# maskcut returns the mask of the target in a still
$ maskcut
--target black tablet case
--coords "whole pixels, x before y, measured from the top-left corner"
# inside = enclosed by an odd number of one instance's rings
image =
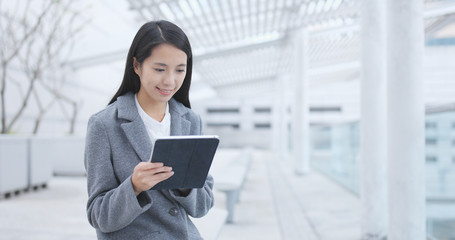
[[[183,188],[202,188],[205,182],[219,142],[218,138],[213,137],[211,138],[190,138],[156,139],[151,162],[163,162],[165,166],[171,166],[175,174],[168,179],[167,179],[159,183],[152,188],[154,190]]]

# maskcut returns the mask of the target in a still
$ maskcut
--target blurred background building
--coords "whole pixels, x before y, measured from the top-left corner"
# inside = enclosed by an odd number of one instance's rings
[[[114,2],[103,0],[66,3],[71,10],[63,17],[71,28],[68,42],[57,55],[61,63],[43,74],[43,83],[31,93],[30,100],[14,125],[7,132],[11,135],[35,133],[44,137],[70,135],[83,137],[89,116],[104,108],[121,83],[128,48],[137,30],[147,20],[165,19],[174,22],[186,32],[192,44],[194,56],[193,82],[190,97],[193,108],[202,117],[206,134],[220,135],[222,148],[252,147],[269,153],[276,163],[287,163],[297,177],[316,172],[335,182],[361,201],[361,231],[357,239],[379,239],[390,231],[401,232],[394,229],[393,214],[406,215],[403,219],[419,216],[425,219],[424,227],[426,239],[455,239],[455,96],[455,0],[393,1],[365,0],[123,0]],[[417,153],[419,157],[405,160],[409,168],[393,165],[395,157],[391,140],[410,133],[393,130],[392,122],[414,118],[404,110],[403,114],[392,107],[415,99],[419,101],[406,107],[422,114],[416,122],[424,135],[417,135],[415,148],[402,150]],[[7,123],[12,120],[26,97],[32,71],[24,71],[26,56],[10,63],[6,77],[5,113]],[[7,39],[9,22],[14,14],[24,12],[25,1],[9,2],[2,1],[1,6],[2,39]],[[419,208],[419,201],[413,202],[412,197],[419,196],[419,191],[424,191],[425,207],[417,214],[392,209],[409,205]],[[412,64],[410,68],[406,60],[395,67],[404,69],[405,75],[394,75],[394,53],[400,54]],[[381,155],[369,151],[374,141],[384,141],[388,147],[378,149]],[[394,9],[405,18],[418,19],[414,26],[400,19]],[[394,236],[418,236],[409,229],[395,225],[408,233]],[[45,9],[47,1],[35,2],[31,4]],[[394,184],[401,174],[403,179],[410,175],[409,181]],[[1,49],[5,57],[10,53],[5,44]],[[389,134],[370,133],[368,129],[376,129]],[[77,13],[77,19],[71,22],[70,13]],[[412,37],[422,36],[406,43],[405,37]],[[63,27],[60,39],[64,39],[67,28]],[[396,76],[406,76],[401,85]],[[393,185],[402,186],[403,191],[394,190]],[[392,92],[396,83],[399,94]],[[414,121],[407,121],[405,125],[413,126]],[[395,52],[394,44],[403,49]],[[388,170],[399,169],[400,175]],[[375,226],[371,218],[379,218]],[[402,198],[402,205],[393,205]],[[40,17],[37,9],[33,16]],[[363,175],[367,170],[375,173]],[[376,173],[381,181],[373,178]],[[22,24],[18,19],[14,26]],[[407,44],[410,50],[403,48]]]

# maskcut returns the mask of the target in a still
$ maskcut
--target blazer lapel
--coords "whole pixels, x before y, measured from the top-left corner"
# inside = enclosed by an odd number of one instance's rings
[[[121,128],[123,129],[128,140],[142,161],[148,161],[150,160],[152,145],[149,137],[145,129],[144,123],[140,117],[131,122],[121,124]]]
[[[117,98],[118,106],[118,118],[127,120],[121,124],[121,126],[128,140],[139,157],[143,161],[149,161],[151,156],[152,144],[148,135],[144,124],[137,111],[136,105],[133,93],[128,93]],[[191,122],[185,117],[188,112],[186,108],[175,100],[171,99],[169,102],[169,109],[171,116],[171,125],[170,134],[174,136],[179,135],[189,135],[191,128]]]
[[[191,122],[187,119],[185,117],[186,112],[187,114],[187,109],[182,106],[181,107],[177,101],[173,98],[169,101],[169,105],[171,117],[171,135],[173,136],[184,135],[188,135],[190,134]]]
[[[143,161],[149,161],[151,154],[152,144],[148,135],[144,124],[138,113],[135,105],[134,94],[130,93],[125,95],[118,98],[118,117],[127,121],[121,124],[121,128],[122,128],[128,140],[139,157]]]
[[[188,120],[180,116],[174,116],[171,112],[171,136],[185,135],[189,135],[190,134],[190,130],[191,124]]]

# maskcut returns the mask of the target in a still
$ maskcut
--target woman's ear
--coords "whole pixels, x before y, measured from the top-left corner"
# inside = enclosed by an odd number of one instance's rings
[[[140,73],[140,65],[137,61],[135,57],[133,57],[133,67],[136,74],[139,75]]]

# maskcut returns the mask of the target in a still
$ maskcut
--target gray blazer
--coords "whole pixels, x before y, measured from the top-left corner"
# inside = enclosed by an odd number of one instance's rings
[[[135,197],[131,179],[134,167],[141,161],[148,161],[151,154],[152,144],[146,131],[145,126],[137,111],[133,94],[129,93],[119,97],[117,101],[92,116],[89,121],[86,139],[85,158],[85,164],[87,175],[88,194],[87,213],[89,222],[96,230],[99,239],[202,239],[198,231],[187,215],[198,218],[204,216],[214,204],[214,200],[212,192],[213,178],[209,175],[202,189],[192,189],[187,197],[179,196],[177,191],[169,190],[148,190]],[[171,135],[201,135],[201,121],[198,115],[172,98],[169,102],[169,109],[171,116]]]

